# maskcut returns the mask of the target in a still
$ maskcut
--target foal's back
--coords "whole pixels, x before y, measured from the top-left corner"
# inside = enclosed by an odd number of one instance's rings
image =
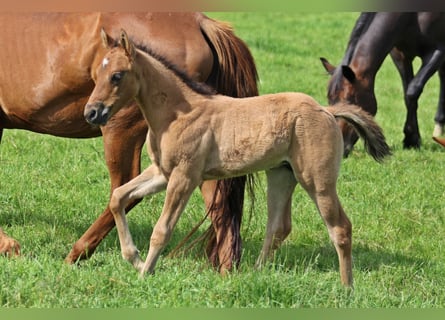
[[[302,93],[279,93],[247,98],[233,98],[221,96],[216,96],[198,106],[203,112],[203,116],[192,122],[186,129],[191,135],[200,132],[200,139],[191,139],[182,125],[182,135],[188,141],[183,141],[183,149],[198,150],[192,147],[187,147],[187,142],[194,143],[199,140],[206,147],[207,161],[204,170],[204,179],[232,175],[238,175],[271,168],[278,166],[285,162],[289,163],[293,166],[305,164],[305,170],[311,166],[314,161],[322,162],[324,156],[332,163],[332,158],[341,159],[343,145],[342,138],[334,117],[311,97]],[[334,167],[339,166],[339,160],[334,160]],[[207,102],[214,107],[206,106]]]

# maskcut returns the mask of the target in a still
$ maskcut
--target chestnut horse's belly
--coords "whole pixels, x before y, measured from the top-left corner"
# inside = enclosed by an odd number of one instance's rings
[[[87,14],[0,14],[0,21],[2,50],[0,50],[0,128],[22,129],[64,137],[81,138],[95,137],[101,135],[100,128],[86,123],[83,114],[84,106],[94,86],[91,76],[100,59],[102,45],[98,36],[101,26],[115,34],[122,26],[132,31],[132,36],[137,43],[148,46],[165,56],[196,80],[205,81],[213,68],[213,55],[202,34],[199,25],[199,15],[185,13],[173,15],[160,13],[136,14],[105,14],[91,13]],[[131,122],[144,121],[137,107],[128,107],[135,112],[125,114],[125,118],[116,117],[112,125],[116,128],[126,129],[132,127]]]

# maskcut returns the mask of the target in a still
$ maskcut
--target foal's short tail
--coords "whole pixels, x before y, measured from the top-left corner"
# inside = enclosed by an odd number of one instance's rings
[[[326,107],[329,112],[333,114],[335,118],[341,118],[348,122],[354,128],[357,133],[364,141],[365,150],[377,161],[380,162],[387,156],[391,155],[391,151],[385,140],[383,132],[372,116],[361,108],[355,105],[345,105],[337,105]]]

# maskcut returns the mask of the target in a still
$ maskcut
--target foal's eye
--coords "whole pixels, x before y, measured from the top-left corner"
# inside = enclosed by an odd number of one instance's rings
[[[119,83],[122,79],[124,75],[124,72],[116,72],[111,75],[110,82],[114,85],[118,85]]]

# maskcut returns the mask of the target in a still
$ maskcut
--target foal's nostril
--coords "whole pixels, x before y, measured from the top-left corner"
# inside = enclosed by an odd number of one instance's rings
[[[97,118],[98,113],[95,109],[91,109],[93,110],[90,110],[86,116],[86,120],[90,123],[94,123]]]

